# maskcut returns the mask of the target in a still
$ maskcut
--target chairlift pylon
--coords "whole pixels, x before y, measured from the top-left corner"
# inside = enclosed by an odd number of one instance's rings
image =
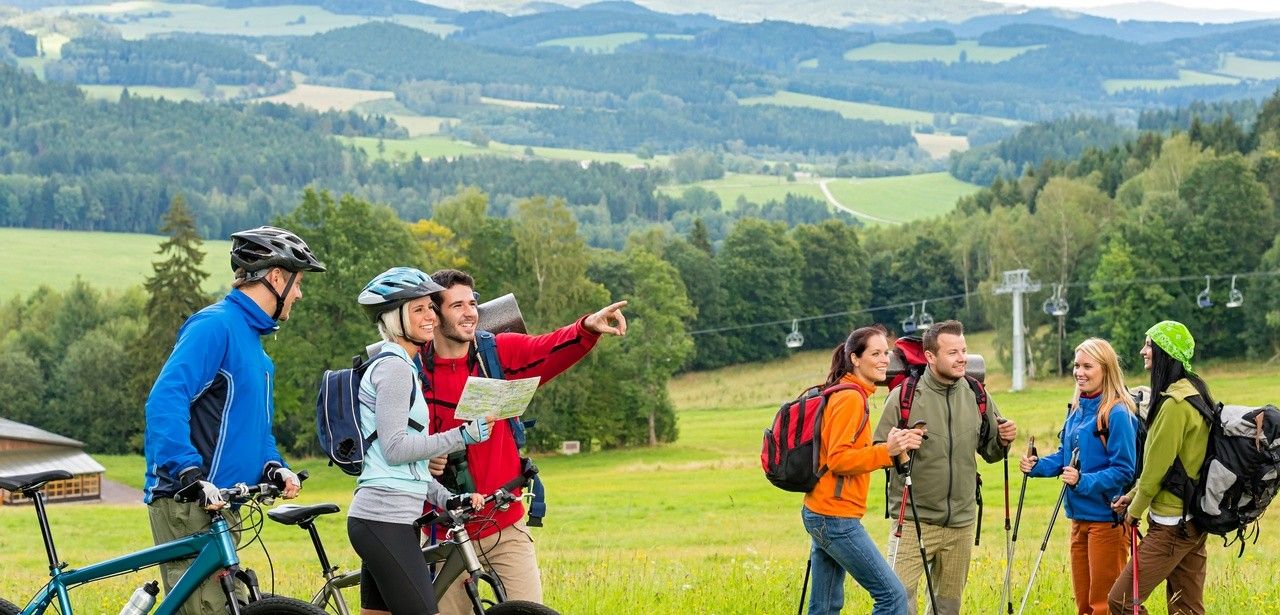
[[[1243,304],[1244,300],[1242,292],[1236,288],[1236,276],[1233,274],[1231,282],[1231,288],[1229,292],[1229,298],[1226,304],[1226,308],[1235,308],[1239,307]]]
[[[1210,295],[1211,285],[1211,276],[1205,275],[1206,287],[1197,297],[1197,303],[1200,308],[1207,308],[1212,307],[1213,303]]]
[[[907,334],[914,333],[918,328],[916,321],[916,311],[915,304],[912,302],[912,313],[908,318],[902,321],[902,333]]]
[[[928,329],[930,327],[934,324],[934,319],[926,310],[927,300],[922,300],[921,305],[921,312],[917,320],[916,326],[918,330]]]
[[[793,349],[803,346],[804,338],[798,329],[798,319],[793,319],[792,330],[785,338],[785,344],[788,348]]]

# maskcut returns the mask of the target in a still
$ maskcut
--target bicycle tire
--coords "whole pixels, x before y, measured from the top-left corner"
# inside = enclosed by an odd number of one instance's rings
[[[3,599],[0,599],[0,615],[17,615],[21,613],[21,609],[15,605]]]
[[[326,611],[307,602],[297,599],[279,596],[270,596],[240,607],[242,615],[327,615]]]
[[[486,609],[485,610],[486,615],[560,615],[558,611],[541,604],[533,602],[520,600],[510,600]]]

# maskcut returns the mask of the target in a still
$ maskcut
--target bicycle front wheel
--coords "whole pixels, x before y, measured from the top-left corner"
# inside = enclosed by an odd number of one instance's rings
[[[559,615],[558,612],[544,605],[533,602],[518,600],[511,600],[485,609],[486,615]]]
[[[3,599],[0,599],[0,615],[17,615],[22,611],[17,606]]]
[[[327,615],[324,610],[314,605],[297,599],[278,596],[272,596],[241,606],[241,615]]]

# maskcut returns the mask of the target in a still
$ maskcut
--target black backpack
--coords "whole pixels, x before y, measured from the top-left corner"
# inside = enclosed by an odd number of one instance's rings
[[[1210,435],[1204,461],[1197,481],[1192,481],[1177,460],[1164,487],[1182,498],[1187,512],[1199,530],[1223,537],[1225,546],[1240,540],[1240,556],[1250,535],[1255,543],[1258,537],[1257,522],[1280,489],[1280,410],[1271,405],[1256,407],[1219,404],[1211,410],[1199,395],[1187,398],[1210,426]]]
[[[326,370],[322,377],[316,403],[317,436],[321,447],[329,458],[329,465],[337,466],[348,475],[359,476],[362,472],[365,453],[377,438],[376,429],[367,438],[363,437],[360,426],[359,388],[362,377],[372,364],[384,358],[399,356],[391,352],[384,351],[366,360],[360,355],[353,356],[351,368]],[[426,427],[409,418],[408,427],[423,433]],[[410,407],[416,400],[417,390],[411,390]]]

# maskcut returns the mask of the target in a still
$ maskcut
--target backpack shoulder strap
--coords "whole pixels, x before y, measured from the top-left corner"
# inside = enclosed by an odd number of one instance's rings
[[[495,379],[506,379],[500,362],[496,346],[496,337],[493,333],[486,331],[478,331],[476,335],[476,349],[485,377]]]
[[[913,374],[903,381],[900,390],[900,398],[899,403],[900,407],[899,428],[906,428],[910,417],[910,414],[920,379],[919,375]]]
[[[988,403],[989,399],[984,386],[981,381],[974,377],[966,374],[965,379],[972,391],[974,392],[980,416],[985,417],[987,413]]]
[[[374,363],[390,357],[404,359],[392,351],[383,351],[378,353],[359,365],[358,369],[361,375],[371,369]],[[412,418],[407,418],[407,426],[417,432],[422,433],[426,432],[426,427]],[[378,437],[376,429],[373,429],[363,442],[363,446],[366,451]],[[418,391],[416,386],[411,386],[409,406],[412,407],[417,400]],[[409,366],[416,368],[411,361]]]
[[[861,396],[864,402],[864,414],[853,437],[855,441],[868,426],[870,413],[869,402],[866,392],[859,386],[848,383],[839,383],[821,391],[822,399],[818,415],[821,416],[830,397],[835,393],[848,390],[854,390]],[[843,490],[844,477],[838,475],[833,496],[839,498]],[[820,438],[819,431],[815,429],[815,456],[820,447],[818,443]],[[827,464],[822,464],[818,473],[819,478],[829,470]]]

